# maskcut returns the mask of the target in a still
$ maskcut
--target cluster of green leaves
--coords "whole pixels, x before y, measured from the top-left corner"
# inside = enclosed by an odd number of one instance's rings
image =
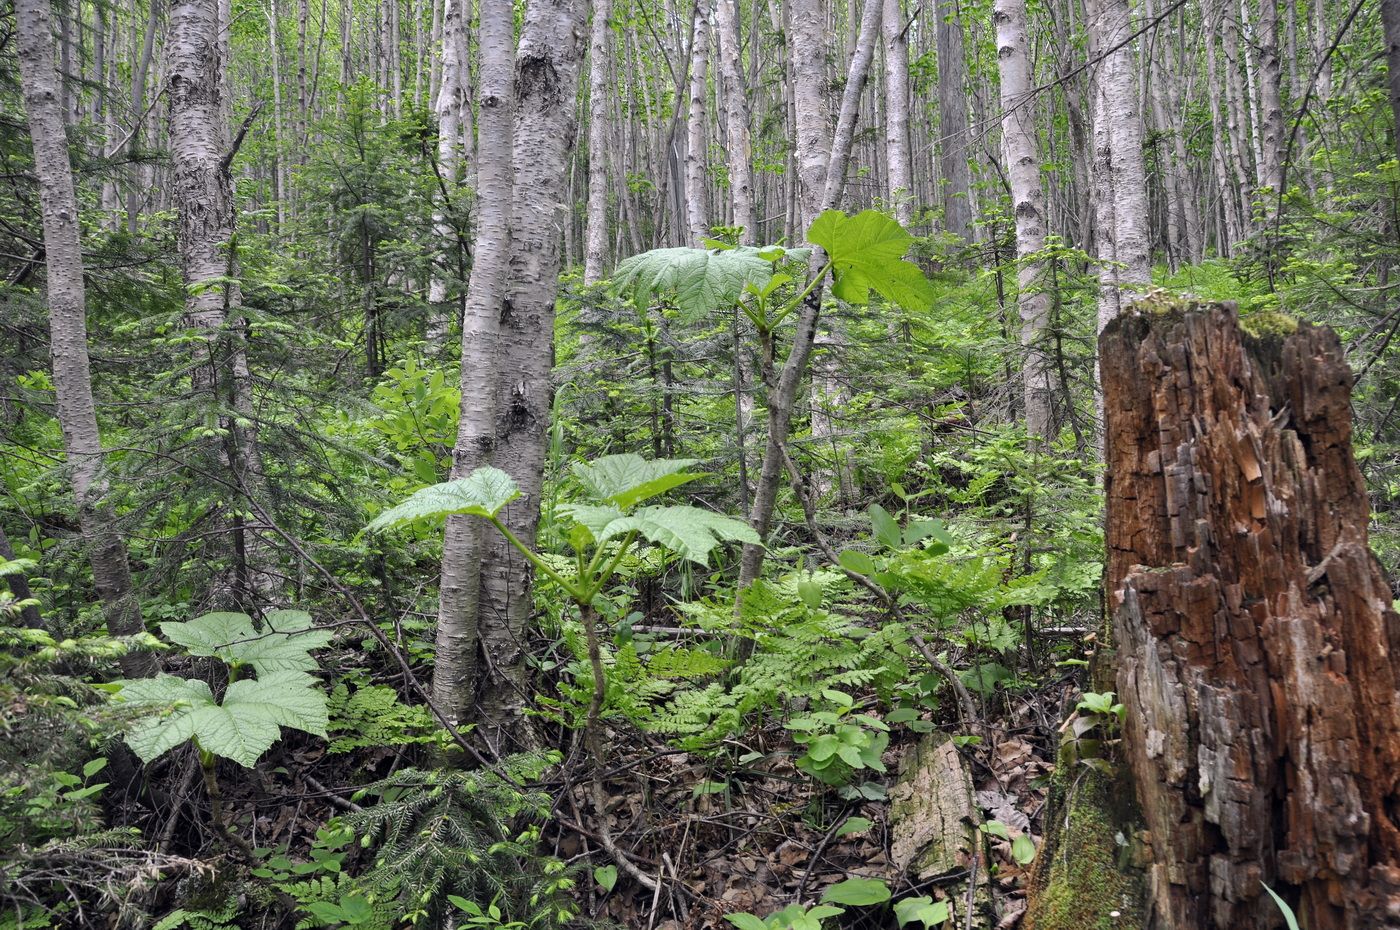
[[[854,699],[847,693],[833,689],[824,689],[821,694],[826,706],[789,719],[785,725],[793,734],[793,742],[805,747],[805,752],[796,759],[798,767],[824,783],[832,785],[844,785],[857,773],[867,769],[882,774],[887,770],[881,758],[889,742],[889,726],[882,720],[857,711]]]
[[[854,305],[868,304],[872,288],[893,303],[927,309],[932,303],[933,289],[918,266],[903,259],[914,239],[901,225],[884,213],[869,209],[851,217],[838,210],[828,210],[818,217],[807,232],[807,240],[823,250],[827,259],[805,288],[780,301],[774,300],[784,286],[793,282],[793,277],[777,269],[785,263],[805,263],[812,254],[811,249],[787,249],[780,246],[737,246],[721,240],[706,240],[706,248],[668,248],[649,251],[620,262],[613,280],[639,304],[645,304],[658,294],[665,294],[679,309],[698,317],[736,304],[761,331],[774,331],[830,273],[833,296]]]
[[[326,695],[310,672],[318,666],[310,651],[329,645],[332,633],[312,628],[311,616],[303,611],[281,610],[267,613],[262,631],[257,630],[249,616],[239,613],[211,613],[188,622],[167,622],[160,625],[165,636],[192,656],[220,658],[228,667],[229,679],[220,701],[205,680],[166,675],[121,682],[116,700],[145,714],[127,732],[126,743],[146,763],[192,739],[201,752],[230,759],[248,768],[280,738],[282,726],[325,737],[328,722]],[[244,680],[237,677],[244,665],[252,668],[258,677]]]
[[[1126,711],[1125,705],[1116,701],[1114,692],[1084,692],[1076,706],[1076,710],[1061,735],[1061,759],[1070,764],[1082,764],[1107,775],[1112,775],[1113,770],[1106,744],[1115,738],[1121,727]]]
[[[699,749],[712,746],[750,726],[754,712],[781,709],[795,701],[820,699],[823,691],[833,689],[870,689],[881,695],[890,696],[909,673],[911,652],[906,627],[898,622],[867,626],[860,615],[838,601],[849,594],[849,583],[841,573],[824,571],[755,582],[743,595],[736,608],[733,594],[677,606],[682,620],[710,639],[708,647],[718,654],[722,644],[740,636],[754,643],[752,655],[725,683],[701,677],[688,687],[673,686],[663,703],[651,705],[638,720],[644,728],[675,737],[684,748]]]
[[[880,879],[850,878],[829,886],[824,892],[819,904],[809,907],[798,904],[790,905],[763,918],[744,912],[724,915],[738,930],[823,930],[825,920],[842,916],[849,907],[871,907],[889,902],[893,896],[887,884]],[[935,901],[929,896],[911,896],[894,902],[893,909],[900,927],[911,926],[929,929],[946,923],[951,916],[948,900]]]

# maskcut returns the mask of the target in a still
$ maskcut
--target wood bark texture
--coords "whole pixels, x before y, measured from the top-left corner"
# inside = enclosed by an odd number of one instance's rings
[[[514,170],[515,49],[513,12],[509,0],[483,0],[480,9],[479,152],[476,229],[462,325],[460,380],[461,401],[451,477],[460,479],[491,460],[496,427],[495,393],[498,380],[498,347],[504,294],[509,281]],[[477,684],[481,564],[485,529],[477,518],[457,515],[448,518],[445,529],[433,683],[434,699],[451,720],[466,720]]]
[[[103,454],[92,388],[86,319],[86,295],[77,203],[65,128],[61,86],[54,64],[51,12],[47,0],[18,0],[16,10],[20,72],[42,210],[53,378],[59,419],[84,543],[110,635],[129,636],[144,631],[140,602],[132,587],[127,548],[111,506],[104,500],[107,484],[103,469]],[[130,678],[154,675],[158,666],[149,652],[132,652],[120,659],[124,674]]]
[[[539,516],[553,395],[552,383],[554,314],[557,293],[568,164],[576,131],[576,99],[584,46],[585,5],[579,0],[534,0],[527,7],[516,55],[513,186],[509,281],[501,321],[495,404],[494,464],[515,479],[524,496],[504,512],[505,524],[528,545],[533,545]],[[526,625],[533,609],[530,565],[497,534],[490,535],[482,565],[481,651],[490,661],[490,677],[483,683],[481,732],[497,747],[503,738],[530,739],[521,715],[526,693]]]
[[[1110,323],[1100,338],[1107,422],[1107,590],[1118,657],[1117,685],[1125,706],[1124,746],[1150,836],[1149,904],[1155,926],[1196,930],[1280,927],[1283,919],[1260,883],[1284,896],[1311,930],[1400,927],[1400,617],[1391,608],[1392,590],[1368,547],[1368,502],[1351,446],[1350,372],[1333,331],[1281,319],[1270,336],[1243,334],[1232,305],[1187,305],[1147,301]]]

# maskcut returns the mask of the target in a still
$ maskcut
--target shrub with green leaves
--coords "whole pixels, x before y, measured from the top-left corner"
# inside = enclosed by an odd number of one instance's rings
[[[857,711],[854,699],[846,693],[832,689],[824,689],[821,694],[827,706],[792,718],[786,724],[796,743],[805,747],[805,751],[797,760],[798,767],[824,783],[839,786],[847,783],[859,772],[868,769],[882,774],[887,771],[881,757],[889,742],[889,727],[882,720]]]
[[[331,632],[312,628],[310,615],[302,611],[280,610],[266,614],[263,631],[257,630],[249,616],[239,613],[211,613],[188,622],[167,622],[160,625],[165,636],[192,656],[220,658],[228,668],[228,683],[220,700],[206,681],[167,675],[121,682],[115,700],[144,713],[126,734],[127,744],[147,763],[192,739],[202,754],[227,758],[249,768],[280,738],[282,726],[325,737],[327,728],[327,701],[318,681],[309,674],[318,664],[309,652],[329,644]],[[253,669],[257,678],[238,678],[244,666]]]

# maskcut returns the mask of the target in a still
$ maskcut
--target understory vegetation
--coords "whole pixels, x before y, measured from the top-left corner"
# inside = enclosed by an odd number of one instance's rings
[[[589,88],[585,3],[552,44],[537,2],[319,4],[57,3],[46,66],[60,77],[62,166],[39,156],[22,0],[0,15],[0,592],[0,930],[53,927],[244,928],[920,928],[1018,925],[1029,890],[1046,888],[1036,927],[1139,926],[1131,879],[1117,874],[1138,852],[1096,817],[1116,800],[1122,706],[1102,672],[1104,539],[1096,344],[1108,292],[1140,306],[1234,300],[1247,327],[1333,326],[1355,371],[1356,444],[1374,512],[1371,541],[1387,570],[1400,568],[1399,172],[1379,4],[1244,2],[1293,29],[1280,136],[1258,139],[1211,106],[1239,107],[1264,133],[1272,116],[1249,94],[1260,47],[1247,19],[1216,62],[1217,5],[1132,3],[1132,45],[1089,36],[1081,3],[1030,3],[1034,96],[999,111],[1002,4],[794,3],[602,4],[605,81]],[[1107,65],[1121,47],[1157,109],[1143,117],[1145,280],[1113,277],[1133,259],[1107,257],[1080,61]],[[906,862],[907,836],[937,833],[895,815],[917,745],[963,774],[965,845]],[[864,45],[897,54],[861,24],[877,6],[900,19],[919,177],[901,184],[886,162],[887,74],[855,73]],[[69,170],[84,333],[59,329],[49,177]],[[189,49],[203,49],[222,145],[211,160],[181,154]],[[947,45],[934,35],[949,20],[956,30],[963,191],[942,158]],[[1025,114],[1043,229],[1029,250],[1015,158],[997,147]],[[831,105],[818,138],[837,181],[812,182],[799,95],[812,86]],[[508,78],[505,192],[491,186],[488,89]],[[94,444],[76,445],[71,382],[60,356],[82,346]],[[797,68],[809,6],[824,25],[820,79]],[[183,16],[205,5],[226,38],[182,45]],[[1048,812],[1089,825],[1047,851]],[[195,230],[223,178],[228,224]],[[1105,893],[1084,902],[1062,883],[1075,872]],[[509,35],[504,69],[492,64],[491,24]],[[557,54],[537,78],[528,37]],[[735,173],[742,157],[750,190],[746,228]],[[727,120],[748,113],[741,157]],[[1269,144],[1287,174],[1261,177]],[[588,177],[602,164],[601,213]]]

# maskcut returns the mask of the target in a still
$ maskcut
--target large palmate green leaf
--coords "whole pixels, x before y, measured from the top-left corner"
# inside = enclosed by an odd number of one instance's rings
[[[633,532],[652,543],[668,549],[685,559],[707,566],[709,553],[722,542],[733,541],[758,544],[760,539],[749,525],[738,520],[695,507],[685,506],[649,506],[610,523],[599,537],[599,543]]]
[[[159,711],[138,721],[127,734],[126,742],[139,757],[146,763],[193,738],[201,750],[231,759],[248,768],[280,737],[280,728],[285,726],[325,737],[327,724],[327,702],[315,679],[303,672],[287,671],[230,683],[221,704],[216,702],[206,682],[167,676],[123,682],[116,699],[133,706],[155,708]]]
[[[634,453],[625,453],[601,457],[590,463],[578,463],[573,468],[573,472],[589,495],[597,500],[611,503],[625,510],[636,504],[703,476],[686,470],[699,462],[695,459],[665,459],[647,460]]]
[[[934,294],[932,286],[917,266],[902,259],[914,239],[899,223],[878,211],[867,210],[850,217],[837,210],[827,210],[819,216],[808,231],[809,240],[825,249],[831,261],[834,280],[833,295],[854,305],[868,303],[870,290],[874,289],[890,301],[912,309],[926,310],[931,308]]]
[[[743,293],[746,285],[762,288],[773,275],[773,263],[752,248],[719,250],[680,247],[651,250],[620,262],[612,278],[621,291],[630,292],[637,304],[644,304],[656,293],[670,294],[677,308],[689,314],[703,315],[734,304]]]
[[[265,631],[257,632],[249,615],[239,613],[210,613],[188,622],[165,622],[161,624],[162,633],[172,642],[185,648],[190,655],[217,657],[231,665],[252,665],[260,676],[276,672],[310,672],[318,666],[309,651],[327,646],[333,637],[331,631],[311,629],[312,619],[304,610],[276,610],[268,613],[264,619]]]
[[[624,515],[620,508],[611,504],[598,505],[582,504],[563,504],[557,509],[560,514],[588,531],[584,543],[593,544],[605,534],[607,527],[617,519],[621,519]]]
[[[419,490],[402,503],[383,512],[366,527],[371,532],[399,526],[416,520],[428,518],[443,518],[450,515],[461,514],[493,518],[509,503],[519,497],[521,492],[509,475],[493,467],[486,466],[477,469],[466,477],[438,484]]]

